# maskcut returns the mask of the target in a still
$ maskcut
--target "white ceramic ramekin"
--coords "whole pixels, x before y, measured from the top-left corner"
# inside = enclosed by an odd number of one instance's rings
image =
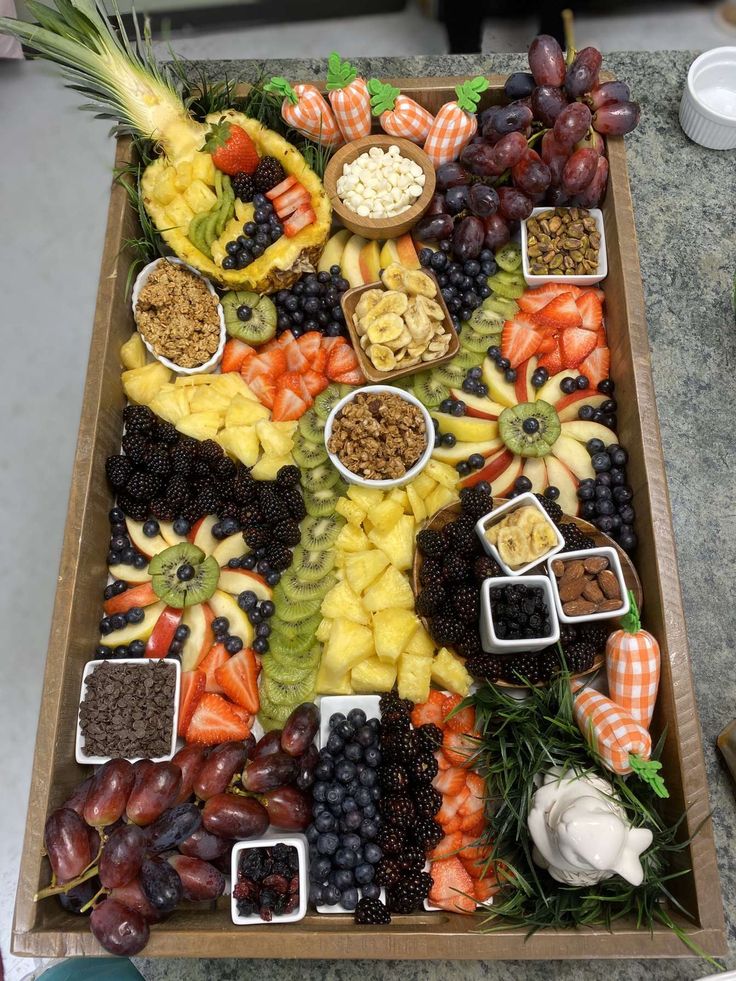
[[[306,839],[302,834],[270,832],[261,838],[237,842],[231,852],[231,916],[233,924],[246,926],[253,925],[277,925],[297,922],[305,917],[307,909],[309,886],[307,843]],[[271,847],[280,843],[296,848],[299,864],[299,903],[295,910],[287,914],[274,914],[272,921],[263,921],[259,914],[243,915],[238,912],[238,904],[233,892],[238,881],[238,867],[242,853],[254,848]]]
[[[711,49],[700,55],[690,66],[682,96],[679,117],[681,127],[687,136],[696,143],[709,149],[724,150],[736,148],[736,45]]]
[[[505,574],[510,577],[516,577],[524,575],[558,553],[564,548],[565,542],[559,530],[532,492],[525,492],[509,500],[478,520],[475,526],[476,533],[486,553],[497,562]],[[496,546],[490,542],[486,536],[485,531],[512,512],[524,506],[530,506],[536,508],[540,514],[540,519],[546,521],[551,527],[555,535],[557,544],[552,548],[534,560],[517,568],[508,566],[501,557]]]
[[[557,614],[560,622],[568,624],[584,623],[621,617],[628,613],[630,604],[628,592],[619,556],[614,548],[607,546],[603,546],[593,549],[574,551],[560,555],[556,555],[549,559],[546,564],[551,583]],[[605,557],[608,561],[610,570],[614,573],[618,581],[620,594],[622,598],[620,607],[614,611],[578,616],[569,616],[564,613],[562,602],[560,598],[557,579],[552,569],[552,565],[555,560],[566,562],[576,560],[583,560],[593,557]]]
[[[530,273],[530,266],[527,250],[527,218],[521,222],[521,246],[523,275],[526,282],[530,287],[542,286],[549,283],[577,285],[582,287],[595,285],[606,278],[608,270],[605,230],[602,211],[596,208],[586,209],[595,221],[601,239],[599,253],[598,268],[594,274],[586,275],[538,275]],[[551,206],[534,208],[530,217],[536,217],[541,213],[553,210]]]
[[[521,579],[517,577],[501,577],[485,579],[481,586],[480,604],[481,608],[480,627],[481,644],[484,652],[497,654],[511,654],[523,651],[533,653],[559,641],[560,631],[550,580],[544,575],[530,575]],[[497,637],[494,627],[492,603],[490,593],[492,588],[512,586],[538,587],[542,589],[550,620],[550,632],[543,637],[530,639],[506,640]]]

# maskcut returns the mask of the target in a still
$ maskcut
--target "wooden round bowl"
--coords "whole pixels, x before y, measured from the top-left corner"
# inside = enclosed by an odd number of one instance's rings
[[[373,134],[346,144],[331,157],[324,172],[323,183],[335,213],[347,229],[368,239],[390,239],[399,237],[409,231],[426,210],[435,191],[435,174],[433,165],[423,150],[409,140],[378,134]],[[360,155],[373,147],[387,148],[392,145],[397,145],[402,156],[411,159],[421,167],[425,177],[425,183],[422,193],[413,205],[398,215],[381,219],[363,218],[344,204],[337,193],[336,185],[346,163],[351,163]]]

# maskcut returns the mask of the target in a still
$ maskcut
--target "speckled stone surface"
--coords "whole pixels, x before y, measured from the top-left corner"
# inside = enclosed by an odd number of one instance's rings
[[[736,953],[736,862],[733,851],[736,822],[734,786],[714,747],[717,733],[736,713],[736,604],[733,600],[732,570],[736,567],[736,514],[731,437],[735,424],[736,325],[730,301],[736,264],[736,154],[707,151],[689,142],[678,126],[679,97],[688,67],[697,52],[618,53],[606,57],[606,67],[628,82],[642,106],[642,122],[627,143],[660,422],[670,488],[694,675],[703,733],[729,937]],[[502,979],[506,981],[649,979],[660,981],[701,978],[711,971],[701,960],[591,962],[465,962],[195,961],[135,961],[148,981],[226,981],[257,976],[269,981],[298,977],[306,981],[338,981],[359,976],[364,981],[398,976],[407,981]],[[463,75],[518,70],[525,66],[521,54],[394,59],[356,59],[360,71],[387,77]],[[193,63],[214,78],[250,81],[274,73],[302,79],[324,76],[324,62],[308,61]],[[724,963],[736,969],[736,955]]]

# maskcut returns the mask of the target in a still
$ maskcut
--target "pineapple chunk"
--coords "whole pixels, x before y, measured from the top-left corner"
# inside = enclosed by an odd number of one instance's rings
[[[334,620],[329,638],[323,650],[320,670],[324,670],[326,680],[335,683],[361,661],[374,656],[373,634],[369,628],[339,616]]]
[[[252,467],[258,460],[260,449],[255,429],[251,426],[241,426],[229,427],[222,429],[216,438],[225,451],[247,466]]]
[[[380,504],[384,497],[384,493],[376,488],[369,488],[356,485],[352,485],[348,488],[347,495],[350,499],[367,512],[379,504]]]
[[[432,515],[442,508],[456,501],[458,498],[457,494],[442,484],[438,484],[435,489],[425,500],[425,504],[428,515]]]
[[[190,414],[181,418],[175,425],[177,430],[198,440],[214,439],[222,423],[223,414],[216,411],[205,411]]]
[[[162,386],[168,382],[171,374],[168,368],[156,361],[143,366],[124,371],[121,376],[121,380],[125,394],[132,401],[140,404],[147,405],[152,401]]]
[[[462,661],[446,648],[441,648],[438,652],[432,663],[431,680],[440,688],[465,696],[469,694],[472,678],[466,669]]]
[[[335,549],[339,552],[357,552],[366,550],[370,550],[371,546],[367,536],[360,528],[346,523],[342,528],[335,542]]]
[[[394,488],[388,496],[389,500],[398,503],[401,507],[403,512],[409,512],[409,504],[407,492],[404,488]]]
[[[225,423],[226,427],[254,424],[263,419],[267,419],[271,416],[268,408],[242,394],[235,394],[231,401],[225,415]]]
[[[231,399],[238,395],[252,401],[257,401],[255,396],[245,382],[240,374],[236,372],[227,372],[225,373],[210,375],[211,381],[211,387],[219,393],[227,396]]]
[[[157,395],[151,401],[149,406],[154,413],[174,425],[190,412],[188,399],[186,393],[172,385],[170,390],[161,389]]]
[[[430,477],[440,484],[451,490],[455,489],[459,478],[456,470],[449,465],[431,458],[426,467],[423,475]]]
[[[237,197],[234,204],[236,218],[241,224],[253,220],[254,210],[254,205],[250,202],[244,202]]]
[[[216,391],[211,384],[195,389],[190,401],[190,408],[191,412],[203,412],[212,410],[221,413],[224,420],[224,415],[230,404],[230,398]]]
[[[315,685],[316,693],[325,695],[326,694],[349,695],[353,693],[351,682],[351,676],[348,671],[344,675],[337,677],[331,675],[326,671],[323,661],[317,674]]]
[[[402,572],[412,567],[414,552],[414,540],[415,524],[412,516],[402,514],[394,526],[384,533],[375,528],[369,533],[368,537],[373,544],[387,555],[391,563]]]
[[[252,469],[252,476],[257,480],[271,480],[275,479],[279,469],[284,466],[290,465],[294,465],[294,460],[291,454],[289,453],[283,456],[276,456],[270,457],[264,453],[258,462]]]
[[[194,213],[182,196],[177,196],[166,208],[165,214],[170,226],[180,228],[186,233],[190,223],[194,216]]]
[[[375,658],[369,658],[355,666],[351,671],[350,680],[354,692],[360,694],[371,694],[377,692],[387,692],[391,690],[396,680],[397,670],[394,664],[385,663]]]
[[[411,587],[405,576],[397,569],[393,565],[389,565],[381,575],[366,591],[363,597],[364,606],[372,612],[390,608],[400,608],[414,610],[414,599]]]
[[[175,167],[166,167],[154,185],[153,196],[161,205],[169,205],[179,193],[175,183],[176,175]]]
[[[257,421],[255,427],[257,435],[265,454],[280,457],[290,454],[294,444],[293,434],[296,428],[296,422],[273,422],[262,419]]]
[[[340,617],[362,624],[368,624],[370,620],[369,615],[362,605],[360,598],[346,581],[341,581],[329,590],[322,601],[321,610],[323,617],[335,618]]]
[[[370,518],[373,528],[381,532],[387,532],[396,525],[398,521],[403,515],[403,506],[398,502],[389,497],[379,504],[370,510]]]
[[[424,498],[435,489],[436,483],[434,479],[424,472],[411,481],[407,486],[407,492],[410,487],[422,498]]]
[[[424,502],[416,489],[412,485],[408,485],[406,490],[410,507],[415,521],[418,523],[424,520],[427,516],[427,511]]]
[[[409,640],[406,646],[406,652],[425,657],[433,657],[436,649],[435,643],[421,622],[412,636]]]
[[[382,551],[372,549],[362,552],[355,552],[347,557],[345,567],[345,573],[347,580],[356,594],[361,594],[379,575],[388,565],[388,559]]]
[[[336,552],[334,567],[335,569],[342,570],[345,568],[346,554],[348,554],[341,551]]]
[[[206,374],[200,374],[188,376],[179,376],[175,379],[174,384],[179,387],[187,389],[196,388],[200,386],[209,386],[212,382],[212,375]]]
[[[366,517],[366,511],[356,503],[347,498],[343,497],[337,501],[335,508],[336,512],[343,516],[348,522],[348,523],[358,527],[362,524]]]
[[[405,651],[407,643],[416,630],[418,623],[416,615],[408,609],[394,609],[388,608],[376,612],[373,616],[373,622],[374,640],[377,658],[382,661],[394,664]]]
[[[408,653],[404,653],[399,660],[398,667],[398,690],[401,698],[407,698],[417,703],[426,702],[429,696],[433,659],[423,657]]]
[[[195,214],[200,214],[205,212],[209,212],[217,205],[218,201],[217,197],[211,189],[201,180],[195,179],[186,189],[182,195]]]
[[[120,359],[125,369],[132,369],[144,367],[146,363],[147,352],[145,346],[139,333],[137,331],[120,347]]]
[[[193,157],[192,162],[192,176],[193,180],[199,180],[212,187],[215,185],[216,169],[211,154],[204,152],[196,152]]]
[[[175,169],[175,174],[174,181],[176,188],[179,192],[183,192],[191,183],[193,179],[193,168],[191,160],[179,163]]]
[[[324,618],[320,623],[315,633],[315,639],[321,643],[325,643],[329,638],[332,626],[332,619]]]

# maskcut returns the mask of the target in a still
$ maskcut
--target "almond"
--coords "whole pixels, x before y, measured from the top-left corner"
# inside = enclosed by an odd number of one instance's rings
[[[589,615],[598,611],[598,607],[593,603],[585,600],[577,599],[563,604],[563,612],[568,616],[573,617]]]
[[[587,600],[591,602],[598,603],[604,599],[604,595],[598,584],[595,580],[591,579],[587,581],[585,586],[582,591],[582,596]]]
[[[604,570],[598,574],[598,585],[607,599],[611,600],[615,599],[620,600],[621,593],[617,577],[611,570]]]
[[[556,578],[560,578],[564,574],[565,564],[560,560],[554,560],[551,565],[551,569]]]
[[[603,556],[593,556],[584,560],[584,568],[586,572],[594,575],[608,568],[608,560]]]
[[[582,561],[577,560],[568,562],[565,565],[564,579],[572,579],[582,577],[585,571],[584,564]]]
[[[559,585],[559,591],[560,599],[563,604],[576,600],[580,597],[586,585],[586,580],[583,576],[568,581],[562,580]]]
[[[620,598],[616,599],[607,599],[599,603],[597,607],[597,612],[613,612],[621,608],[622,602]]]

